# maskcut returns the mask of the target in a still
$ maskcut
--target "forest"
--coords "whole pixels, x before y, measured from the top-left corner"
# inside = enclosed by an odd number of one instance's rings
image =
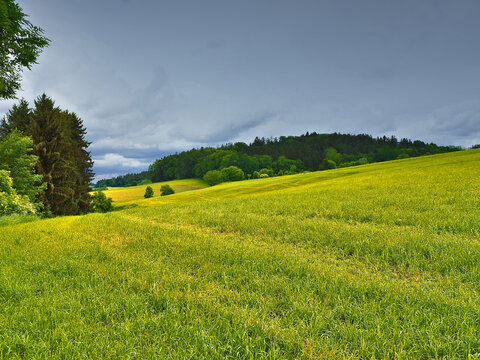
[[[461,150],[458,146],[442,146],[417,140],[413,141],[405,138],[398,140],[395,136],[387,137],[375,137],[365,134],[356,135],[335,133],[329,134],[306,133],[298,136],[282,136],[278,138],[257,138],[249,144],[243,142],[229,143],[216,147],[203,147],[166,156],[153,162],[147,171],[136,174],[129,174],[110,179],[104,179],[97,182],[96,187],[102,187],[131,186],[146,180],[155,182],[175,179],[196,178],[203,178],[208,171],[225,169],[233,165],[242,170],[246,178],[257,178],[261,173],[278,176],[298,173],[305,171],[313,171],[330,169],[425,155],[435,154]]]

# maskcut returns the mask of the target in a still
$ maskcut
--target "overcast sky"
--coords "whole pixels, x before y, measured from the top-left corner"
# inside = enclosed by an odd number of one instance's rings
[[[97,178],[145,170],[153,160],[164,155],[196,147],[239,141],[251,142],[257,136],[299,135],[306,132],[368,133],[376,136],[393,135],[446,145],[452,144],[465,146],[480,143],[480,1],[476,0],[347,0],[289,0],[220,0],[216,1],[104,0],[20,0],[19,4],[30,17],[31,22],[43,28],[51,43],[32,70],[24,73],[23,90],[18,95],[31,101],[43,92],[52,97],[60,107],[76,112],[86,124]],[[13,101],[0,101],[0,117],[11,107]]]

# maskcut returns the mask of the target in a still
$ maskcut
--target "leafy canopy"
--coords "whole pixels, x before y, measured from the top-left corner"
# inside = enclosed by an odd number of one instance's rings
[[[30,70],[32,65],[35,64],[37,59],[43,48],[49,44],[49,40],[43,36],[43,30],[37,26],[33,26],[27,19],[27,15],[22,10],[19,5],[12,0],[0,0],[0,98],[8,99],[15,98],[16,92],[20,89],[21,73],[24,67]]]
[[[223,176],[220,170],[210,170],[204,175],[203,179],[211,186],[213,186],[219,184],[223,182]]]
[[[239,168],[235,166],[230,166],[226,168],[223,168],[221,171],[223,178],[223,180],[227,182],[232,181],[236,181],[243,180],[245,177],[244,172]]]
[[[42,175],[35,174],[35,166],[39,156],[32,155],[33,146],[33,142],[30,137],[22,136],[19,131],[15,130],[10,133],[3,135],[0,144],[0,170],[9,170],[13,187],[19,195],[27,195],[32,203],[38,202],[37,206],[39,205],[38,196],[46,188],[46,184],[42,180]]]
[[[112,198],[108,197],[100,190],[96,192],[95,192],[93,196],[92,197],[92,205],[95,212],[100,212],[105,213],[113,210]]]
[[[9,172],[6,170],[0,170],[0,216],[4,215],[19,214],[24,215],[33,214],[36,212],[35,208],[26,195],[18,195],[13,186],[13,182],[9,175]]]

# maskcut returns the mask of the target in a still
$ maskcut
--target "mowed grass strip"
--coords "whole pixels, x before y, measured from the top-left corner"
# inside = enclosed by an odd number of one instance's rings
[[[478,358],[480,343],[477,331],[480,325],[480,303],[478,297],[480,274],[479,223],[480,151],[465,151],[456,153],[331,171],[221,185],[202,190],[140,201],[137,207],[111,213],[62,218],[5,226],[0,237],[0,354],[4,357],[47,358],[286,358]]]

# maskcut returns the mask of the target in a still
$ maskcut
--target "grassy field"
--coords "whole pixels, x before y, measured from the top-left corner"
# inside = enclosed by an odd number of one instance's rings
[[[209,185],[201,179],[185,179],[183,180],[173,180],[165,182],[153,183],[153,184],[124,187],[110,187],[108,190],[104,191],[107,196],[112,198],[115,203],[126,203],[138,201],[144,198],[145,190],[147,186],[151,186],[154,191],[154,197],[160,197],[160,189],[162,185],[169,184],[175,191],[175,193],[179,193],[187,191],[202,189]]]
[[[480,150],[474,150],[327,171],[225,184],[199,190],[129,202],[130,206],[110,213],[42,220],[3,226],[0,238],[0,357],[37,358],[76,358],[313,359],[376,359],[480,358]]]

